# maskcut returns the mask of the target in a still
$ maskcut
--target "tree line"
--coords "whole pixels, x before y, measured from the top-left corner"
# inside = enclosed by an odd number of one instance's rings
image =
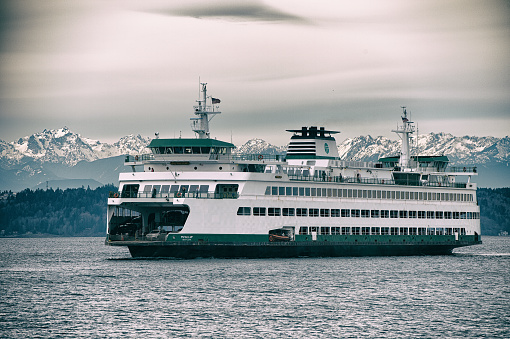
[[[80,236],[104,236],[106,232],[106,210],[109,193],[118,189],[113,185],[107,185],[95,189],[85,188],[69,189],[63,190],[59,189],[35,190],[26,189],[16,194],[6,190],[0,194],[0,236],[31,235]],[[495,189],[479,188],[477,194],[480,207],[482,235],[496,235],[502,231],[510,232],[510,188],[499,188]]]

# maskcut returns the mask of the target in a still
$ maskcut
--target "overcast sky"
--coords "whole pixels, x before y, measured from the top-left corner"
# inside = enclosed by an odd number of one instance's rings
[[[9,141],[44,130],[66,126],[85,137],[111,142],[130,133],[153,136],[156,131],[163,137],[193,137],[189,123],[198,94],[198,79],[208,83],[209,94],[221,99],[222,114],[211,121],[211,135],[239,145],[257,136],[277,145],[287,144],[290,135],[284,130],[316,125],[343,132],[336,139],[364,135],[395,137],[391,132],[400,118],[401,106],[407,106],[422,133],[446,131],[455,135],[505,136],[510,134],[510,1],[391,1],[316,1],[209,1],[126,0],[110,1],[79,0],[67,1],[34,1],[1,0],[0,8],[0,139]]]

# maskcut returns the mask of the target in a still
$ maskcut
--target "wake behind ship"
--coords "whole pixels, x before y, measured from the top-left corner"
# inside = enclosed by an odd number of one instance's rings
[[[455,247],[480,244],[480,215],[476,195],[476,184],[470,181],[477,173],[474,166],[450,167],[446,156],[412,156],[410,139],[416,128],[403,107],[402,123],[395,131],[403,141],[400,155],[380,159],[376,162],[343,161],[339,157],[334,135],[339,132],[313,126],[287,131],[292,133],[286,156],[260,154],[233,155],[234,144],[210,138],[209,123],[212,117],[218,114],[220,100],[207,96],[207,84],[201,84],[201,97],[197,102],[191,124],[197,138],[155,139],[148,146],[152,153],[126,157],[125,164],[131,171],[119,174],[119,191],[110,193],[107,212],[107,245],[128,247],[132,257],[162,257],[185,258],[207,257],[232,258],[298,257],[303,256],[360,256],[450,254]]]

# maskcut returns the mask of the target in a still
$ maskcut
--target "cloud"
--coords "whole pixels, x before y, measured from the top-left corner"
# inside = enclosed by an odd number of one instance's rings
[[[210,1],[196,3],[191,5],[169,9],[162,9],[151,11],[151,12],[160,14],[176,16],[191,17],[200,19],[207,18],[213,18],[231,21],[243,22],[248,21],[281,22],[288,22],[302,24],[308,23],[304,18],[279,10],[256,1],[242,1],[244,2],[235,1],[211,2]]]

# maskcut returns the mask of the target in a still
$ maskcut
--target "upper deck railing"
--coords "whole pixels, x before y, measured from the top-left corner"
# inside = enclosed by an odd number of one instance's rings
[[[437,182],[419,181],[417,182],[413,180],[405,181],[401,180],[400,179],[398,185],[394,180],[390,179],[370,178],[335,176],[320,177],[301,175],[288,175],[289,179],[293,181],[303,181],[326,182],[349,183],[361,184],[384,185],[394,185],[415,186],[434,187],[457,188],[466,188],[466,183],[445,183]]]
[[[452,167],[447,167],[446,172],[463,173],[477,173],[477,167],[475,166],[450,166]]]

